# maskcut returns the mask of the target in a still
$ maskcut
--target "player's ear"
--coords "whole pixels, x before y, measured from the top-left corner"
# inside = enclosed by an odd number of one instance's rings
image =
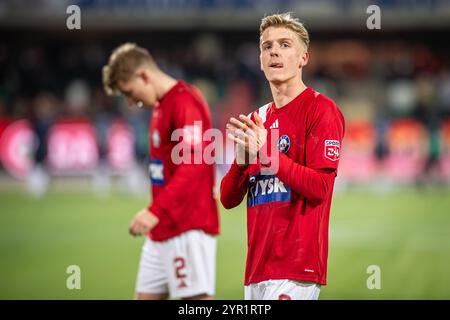
[[[301,68],[307,65],[309,60],[309,54],[306,50],[305,52],[303,52],[302,56],[301,56],[299,68]]]
[[[150,81],[149,76],[145,71],[145,70],[140,69],[142,70],[139,70],[138,73],[138,77],[140,77],[143,81],[143,82],[147,84]]]
[[[152,79],[151,80],[151,76],[146,69],[142,68],[138,68],[136,72],[136,76],[140,79],[146,84],[150,83]]]

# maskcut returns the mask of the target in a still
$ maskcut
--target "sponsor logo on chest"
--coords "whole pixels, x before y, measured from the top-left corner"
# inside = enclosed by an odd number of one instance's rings
[[[288,185],[285,184],[274,175],[262,175],[258,174],[250,177],[250,182],[248,194],[248,208],[256,205],[265,203],[282,201],[289,202],[291,197],[291,191]]]
[[[158,159],[150,159],[149,164],[149,172],[150,180],[152,185],[164,185],[163,162],[162,160]]]

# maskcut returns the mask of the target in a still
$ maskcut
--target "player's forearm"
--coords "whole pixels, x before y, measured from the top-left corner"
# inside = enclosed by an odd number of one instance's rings
[[[293,192],[305,197],[309,201],[316,204],[321,204],[327,197],[333,186],[335,178],[335,170],[327,171],[319,171],[301,165],[295,162],[284,154],[280,153],[279,158],[278,178],[290,186]]]
[[[248,176],[246,168],[240,167],[234,162],[228,172],[224,177],[221,182],[220,193],[220,200],[222,204],[226,209],[230,209],[235,207],[239,205],[242,201],[247,191],[248,187]]]

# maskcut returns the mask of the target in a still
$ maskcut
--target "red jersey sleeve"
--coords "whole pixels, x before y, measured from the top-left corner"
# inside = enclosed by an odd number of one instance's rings
[[[248,187],[248,167],[241,167],[237,165],[236,161],[234,161],[229,171],[224,177],[221,182],[220,193],[220,199],[222,204],[226,209],[230,209],[235,207],[239,205],[242,201],[247,191]]]
[[[313,169],[333,169],[337,171],[345,125],[343,115],[332,100],[320,94],[317,99],[317,105],[309,126],[306,148],[306,166]]]
[[[308,135],[306,145],[306,166],[301,165],[282,153],[278,152],[279,160],[279,166],[277,175],[280,179],[291,187],[293,191],[315,204],[319,204],[325,200],[332,189],[337,170],[340,152],[340,148],[344,133],[344,119],[341,113],[335,104],[328,98],[319,96],[316,108],[309,125]]]
[[[159,193],[152,203],[149,207],[150,211],[159,217],[164,209],[176,221],[178,217],[172,215],[178,210],[170,210],[181,205],[190,195],[190,190],[193,192],[200,192],[197,190],[191,190],[190,185],[192,181],[202,175],[203,165],[203,158],[200,163],[196,164],[193,160],[195,153],[201,153],[204,142],[202,138],[203,134],[202,123],[205,121],[202,109],[199,105],[200,102],[188,92],[177,94],[171,112],[173,126],[177,133],[175,137],[179,142],[181,153],[184,159],[188,158],[192,161],[188,163],[182,162],[176,166],[176,169],[172,177]]]

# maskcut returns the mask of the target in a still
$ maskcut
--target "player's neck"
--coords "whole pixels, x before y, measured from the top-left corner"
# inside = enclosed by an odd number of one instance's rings
[[[304,91],[307,87],[300,78],[299,82],[297,78],[295,81],[290,81],[277,84],[270,83],[271,90],[276,109],[283,107]]]
[[[166,74],[162,72],[161,72],[157,74],[157,79],[156,84],[157,82],[156,89],[157,99],[159,100],[163,98],[170,90],[172,88],[176,85],[177,81],[177,80]]]

